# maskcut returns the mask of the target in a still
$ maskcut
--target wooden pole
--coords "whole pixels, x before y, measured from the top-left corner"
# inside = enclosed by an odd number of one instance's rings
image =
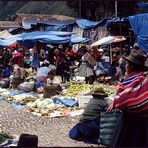
[[[118,15],[116,14],[118,13],[117,6],[117,1],[115,1],[115,17],[117,18]]]
[[[81,13],[82,9],[81,11],[82,7],[81,4],[82,6],[82,2],[83,1],[79,0],[79,18],[81,18]]]
[[[111,44],[109,44],[109,50],[110,60],[110,64],[112,64],[112,53]]]

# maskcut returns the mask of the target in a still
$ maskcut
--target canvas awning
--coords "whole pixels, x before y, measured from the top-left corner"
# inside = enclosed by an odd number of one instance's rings
[[[91,47],[100,45],[104,45],[114,43],[120,42],[126,40],[126,38],[122,36],[108,36],[106,37],[105,37],[97,41],[92,44],[91,43]]]

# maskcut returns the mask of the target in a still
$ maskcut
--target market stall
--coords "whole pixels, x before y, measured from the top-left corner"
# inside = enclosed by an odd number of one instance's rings
[[[25,109],[30,112],[31,112],[36,115],[40,116],[55,117],[68,116],[72,116],[81,115],[86,105],[92,97],[91,94],[95,89],[99,87],[103,87],[111,100],[115,97],[116,86],[112,86],[100,84],[93,85],[87,84],[72,83],[70,84],[63,84],[62,86],[63,90],[61,94],[52,96],[49,98],[44,98],[43,94],[38,94],[33,92],[13,91],[5,89],[0,89],[1,99],[2,99],[12,104],[15,108],[20,109]]]

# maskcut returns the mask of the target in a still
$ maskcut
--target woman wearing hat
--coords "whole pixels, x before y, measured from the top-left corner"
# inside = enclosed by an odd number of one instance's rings
[[[94,80],[94,67],[96,63],[94,59],[87,50],[87,47],[84,51],[84,54],[81,59],[81,64],[79,68],[79,76],[84,77],[85,77],[85,80],[87,84],[93,84]],[[93,63],[91,62],[89,61],[93,61]]]
[[[123,57],[126,61],[126,76],[125,80],[121,83],[119,85],[117,92],[117,96],[114,100],[113,105],[109,106],[108,111],[110,111],[113,109],[117,109],[115,108],[122,110],[122,112],[120,116],[114,132],[113,141],[112,139],[111,147],[148,147],[148,94],[148,77],[147,70],[148,66],[147,62],[148,60],[145,52],[141,50],[137,50],[133,49],[128,57]]]
[[[104,91],[103,88],[97,88],[93,94],[92,93],[93,98],[91,99],[90,100],[85,108],[85,109],[80,119],[78,124],[77,124],[70,130],[69,134],[70,138],[80,141],[82,141],[92,143],[98,143],[100,127],[100,113],[101,111],[105,111],[108,105],[107,99],[105,99],[107,96]]]

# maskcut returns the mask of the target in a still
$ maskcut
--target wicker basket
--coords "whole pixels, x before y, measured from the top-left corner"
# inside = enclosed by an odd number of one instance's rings
[[[44,98],[51,98],[49,97],[56,95],[57,93],[58,95],[61,90],[61,86],[57,85],[59,86],[55,85],[57,86],[50,86],[46,85],[45,87],[44,85],[43,94]]]

